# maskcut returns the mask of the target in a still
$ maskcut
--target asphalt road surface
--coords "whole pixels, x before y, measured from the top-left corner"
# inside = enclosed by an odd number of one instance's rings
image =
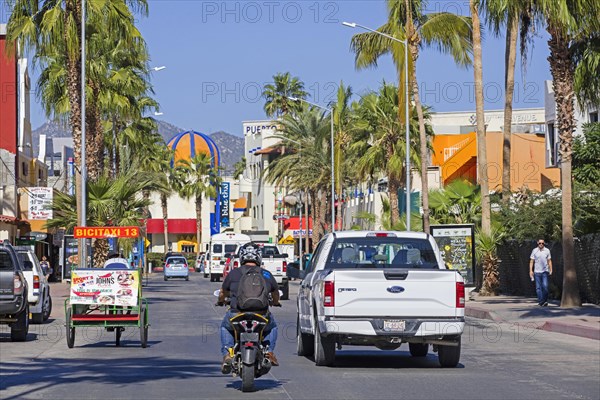
[[[218,328],[225,309],[214,306],[215,298],[212,294],[220,285],[193,273],[189,282],[181,280],[163,281],[161,275],[152,277],[143,292],[150,305],[149,345],[146,349],[140,348],[139,331],[129,328],[123,334],[122,347],[115,347],[114,333],[97,328],[77,329],[75,347],[68,350],[65,339],[64,312],[61,304],[56,304],[51,319],[46,325],[31,325],[29,340],[23,343],[11,343],[7,326],[0,326],[0,399],[327,399],[600,399],[600,343],[594,340],[530,329],[526,326],[499,324],[469,318],[463,341],[461,362],[457,368],[443,369],[438,366],[437,354],[431,353],[425,358],[411,358],[406,344],[394,351],[382,351],[367,347],[345,347],[337,353],[335,367],[316,367],[310,359],[296,356],[295,297],[298,285],[292,284],[291,299],[274,311],[279,325],[279,337],[276,352],[281,365],[256,381],[256,392],[241,393],[241,380],[220,373],[220,342]]]

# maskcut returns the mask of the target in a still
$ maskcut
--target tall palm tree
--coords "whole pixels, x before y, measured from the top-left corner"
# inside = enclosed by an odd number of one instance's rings
[[[476,109],[477,153],[478,173],[480,182],[481,190],[482,222],[482,231],[484,235],[491,235],[491,210],[489,192],[489,185],[487,173],[487,159],[486,140],[483,91],[482,55],[481,44],[481,26],[479,16],[478,0],[470,0],[470,8],[473,27],[474,74]]]
[[[419,54],[419,49],[424,46],[434,46],[441,52],[451,54],[456,62],[462,66],[470,65],[471,41],[471,22],[469,18],[446,12],[433,13],[425,14],[426,3],[421,0],[387,0],[388,22],[377,30],[402,40],[407,39],[411,56],[408,61],[410,82],[409,87],[412,92],[419,118],[420,161],[422,188],[428,188],[427,166],[429,155],[425,124],[420,100],[418,82],[416,76],[416,64]],[[355,63],[358,69],[377,65],[378,58],[387,53],[391,53],[400,77],[398,88],[400,92],[398,113],[402,123],[405,119],[404,112],[404,81],[404,50],[402,44],[371,32],[353,35],[351,47],[356,53]],[[428,190],[422,190],[423,222],[425,231],[429,230]],[[392,210],[397,207],[393,205]]]
[[[344,164],[346,151],[351,143],[351,125],[352,119],[350,101],[352,94],[352,87],[346,86],[341,81],[337,92],[336,101],[331,103],[330,106],[333,111],[335,137],[334,138],[335,153],[334,162],[335,189],[338,203],[336,219],[335,223],[338,229],[343,229],[342,214],[343,210],[342,199],[343,195],[342,190],[342,185],[344,180],[342,176],[342,171],[348,171]]]
[[[239,176],[243,174],[243,173],[246,168],[246,157],[242,155],[242,158],[234,164],[234,172],[233,174],[234,178],[238,178]]]
[[[284,73],[279,73],[273,76],[274,83],[265,85],[262,95],[265,99],[264,111],[268,117],[280,117],[289,113],[297,113],[304,107],[301,102],[289,100],[289,96],[301,99],[306,98],[307,94],[304,90],[304,83],[297,77],[292,77],[288,71]]]
[[[362,153],[356,164],[356,171],[360,177],[364,178],[384,173],[388,180],[388,188],[391,210],[391,225],[394,226],[400,219],[398,204],[398,189],[406,185],[401,182],[407,167],[404,164],[405,156],[405,137],[403,133],[404,127],[397,118],[399,101],[398,96],[398,88],[394,85],[383,82],[378,92],[373,92],[363,96],[356,107],[357,118],[355,124],[357,130],[361,130],[366,133],[361,141],[356,142],[353,146],[354,150],[362,146]],[[410,153],[411,164],[419,164],[419,153],[415,146],[417,142],[415,130],[410,130],[411,134]]]
[[[534,5],[534,13],[542,17],[545,21],[547,32],[551,35],[548,43],[550,51],[548,59],[553,79],[553,87],[557,110],[556,119],[560,139],[562,206],[562,239],[564,274],[561,307],[573,307],[581,305],[574,256],[572,188],[572,152],[573,132],[575,128],[575,112],[574,108],[575,94],[575,77],[576,63],[580,60],[573,56],[575,47],[578,43],[592,42],[597,43],[598,35],[600,28],[600,4],[594,0],[579,0],[575,1],[559,0],[535,0]],[[580,93],[585,97],[585,93]],[[598,98],[597,93],[594,97]]]
[[[291,191],[300,190],[308,192],[312,200],[313,232],[312,243],[318,243],[325,231],[327,206],[327,194],[331,185],[331,163],[329,142],[330,128],[329,115],[322,113],[319,109],[312,107],[307,107],[295,115],[288,114],[281,119],[281,134],[276,136],[281,140],[280,146],[286,149],[282,155],[270,163],[265,173],[266,181],[277,184],[285,184]]]
[[[220,179],[213,164],[213,160],[209,154],[203,153],[199,153],[189,160],[179,160],[175,166],[175,171],[182,183],[179,189],[179,193],[186,199],[193,198],[195,203],[196,217],[196,224],[197,252],[200,253],[202,240],[201,232],[202,214],[202,204],[204,198],[215,198],[217,194],[217,189],[220,185]]]

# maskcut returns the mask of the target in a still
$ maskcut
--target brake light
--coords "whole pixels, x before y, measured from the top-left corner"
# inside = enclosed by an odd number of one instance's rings
[[[323,300],[324,298],[323,306],[326,307],[334,307],[335,303],[335,286],[333,281],[325,281],[324,284],[324,293]]]
[[[13,291],[14,295],[19,295],[23,294],[24,288],[24,286],[23,282],[18,274],[14,274],[13,285]]]
[[[40,286],[40,279],[38,275],[34,275],[33,278],[33,288],[34,290],[37,289],[39,290]]]
[[[166,264],[166,268],[170,268],[170,264]]]
[[[238,261],[234,261],[233,266],[234,269],[239,267],[239,265]]]
[[[465,290],[464,283],[462,282],[456,282],[456,308],[464,308],[465,306]]]
[[[380,232],[372,232],[365,235],[368,237],[397,237],[396,234],[392,233]]]
[[[286,273],[287,269],[287,261],[283,261],[282,270],[282,272]]]

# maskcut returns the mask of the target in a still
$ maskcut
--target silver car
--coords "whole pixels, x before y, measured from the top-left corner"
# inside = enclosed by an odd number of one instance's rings
[[[166,258],[165,265],[163,271],[165,281],[171,278],[184,278],[187,282],[189,279],[189,267],[187,261],[185,257],[177,256]]]

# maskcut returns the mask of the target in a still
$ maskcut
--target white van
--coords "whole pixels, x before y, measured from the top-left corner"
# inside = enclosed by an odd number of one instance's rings
[[[210,253],[207,262],[208,271],[204,272],[209,274],[211,282],[219,282],[223,274],[224,263],[226,262],[225,254],[235,254],[241,245],[251,242],[251,238],[247,235],[243,234],[229,232],[213,235],[211,238],[209,253]]]

